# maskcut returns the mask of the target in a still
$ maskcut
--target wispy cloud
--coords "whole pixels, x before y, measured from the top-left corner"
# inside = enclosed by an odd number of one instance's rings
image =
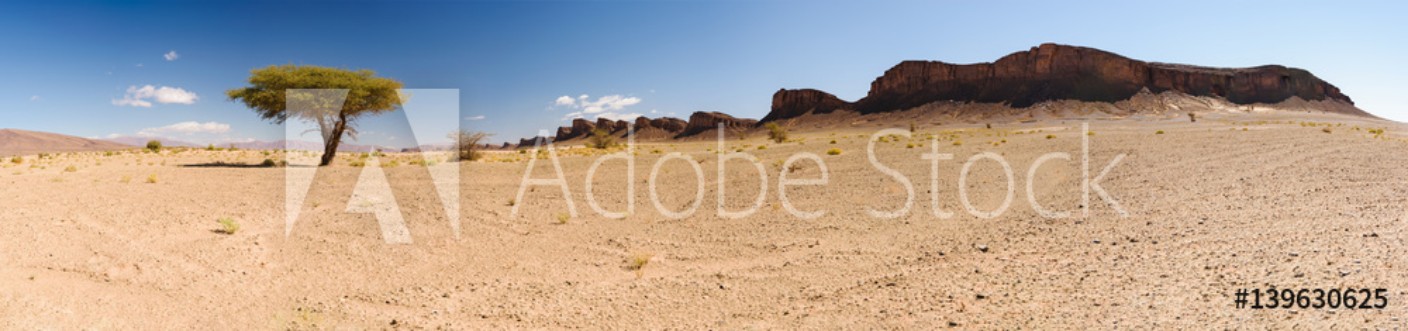
[[[42,98],[38,95],[33,95],[28,99],[33,102],[36,101],[40,101]]]
[[[469,116],[464,118],[465,120],[476,121],[487,119],[485,115],[476,115],[474,116]]]
[[[119,106],[151,107],[153,102],[164,104],[194,104],[199,98],[195,93],[187,91],[181,88],[169,87],[165,86],[157,87],[150,85],[146,85],[141,87],[133,86],[129,87],[122,99],[113,99],[111,104]]]
[[[230,131],[230,124],[215,122],[208,122],[202,123],[194,121],[187,121],[160,127],[141,129],[136,135],[143,136],[159,136],[167,134],[194,134],[198,133],[211,134],[215,134],[226,133]]]
[[[176,51],[172,50],[164,54],[163,56],[166,61],[174,61],[180,58],[180,56]]]

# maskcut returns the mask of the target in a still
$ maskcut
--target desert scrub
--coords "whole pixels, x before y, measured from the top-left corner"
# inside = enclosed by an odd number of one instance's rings
[[[826,151],[827,156],[828,155],[838,155],[842,154],[842,150],[837,148],[833,148]]]
[[[66,167],[63,171],[69,173],[75,172],[78,170],[76,166],[70,165]]]
[[[642,278],[643,276],[644,269],[649,263],[653,257],[653,254],[647,253],[636,253],[629,257],[627,264],[627,269],[631,270],[636,272],[637,279]]]
[[[1160,135],[1165,134],[1166,133],[1162,130],[1159,130],[1154,133]]]
[[[266,158],[263,162],[261,162],[260,166],[265,167],[273,167],[277,166],[277,162],[271,159]]]
[[[833,139],[834,140],[830,140],[829,144],[835,145],[836,143],[837,145],[837,141]]]
[[[146,143],[146,149],[154,153],[159,152],[162,148],[162,143],[156,140],[152,140]]]
[[[954,146],[960,146],[962,145],[962,141],[960,140],[954,140],[952,144]]]
[[[906,146],[906,148],[911,149],[915,147],[915,144],[911,143],[907,143]]]
[[[766,150],[767,148],[767,146],[765,145],[759,145],[758,147],[757,145],[757,150]]]
[[[16,164],[21,164],[24,162],[23,158],[19,156],[15,156],[10,159],[11,163]]]
[[[777,143],[781,143],[786,141],[788,137],[787,129],[779,125],[775,122],[770,122],[764,125],[768,131],[768,135],[769,139]]]
[[[1056,136],[1051,134],[1049,134],[1045,136],[1045,139],[1049,139],[1048,140],[1056,138]]]
[[[150,184],[154,184],[158,183],[158,178],[156,174],[151,174],[146,178],[146,183]]]
[[[509,199],[507,202],[507,206],[515,206],[516,204],[516,200],[514,199]]]
[[[125,175],[121,177],[119,181],[121,183],[126,184],[131,182],[131,176],[130,176]]]
[[[1088,136],[1094,136],[1095,134],[1095,132],[1093,131],[1087,131],[1086,134]]]
[[[234,219],[226,217],[227,218],[221,218],[217,221],[222,227],[218,230],[222,233],[228,235],[232,235],[236,233],[240,228],[240,226]]]
[[[1332,133],[1332,130],[1328,127],[1324,127],[1326,128],[1322,128],[1322,132],[1327,133],[1327,134]]]
[[[567,224],[571,217],[570,214],[562,213],[559,214],[555,216],[558,224]]]
[[[588,146],[597,149],[607,149],[615,146],[616,142],[615,137],[607,130],[598,128],[593,130],[588,138]]]

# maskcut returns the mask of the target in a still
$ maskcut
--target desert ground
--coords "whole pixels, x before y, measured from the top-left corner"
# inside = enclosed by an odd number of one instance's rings
[[[461,230],[456,236],[423,165],[411,154],[378,155],[403,211],[413,243],[386,244],[374,215],[346,212],[363,156],[347,153],[319,172],[296,224],[285,236],[285,168],[257,166],[281,152],[182,150],[67,153],[0,162],[0,328],[7,329],[484,329],[817,329],[821,328],[958,329],[1158,328],[1391,329],[1408,323],[1408,142],[1408,125],[1336,114],[1274,113],[1207,113],[1194,123],[1179,115],[1089,120],[1090,133],[1082,132],[1080,119],[948,124],[888,117],[793,130],[791,142],[773,143],[760,133],[726,141],[725,150],[755,155],[768,175],[766,196],[755,214],[733,220],[717,214],[718,148],[715,141],[643,142],[635,146],[634,211],[616,219],[599,215],[586,202],[585,177],[594,159],[607,153],[568,144],[555,146],[571,193],[568,200],[557,186],[534,186],[519,200],[516,195],[532,152],[495,151],[479,162],[448,163],[461,171]],[[1236,309],[1234,290],[1272,288],[1387,288],[1387,309]],[[982,151],[1001,155],[1012,167],[1016,192],[1007,211],[991,219],[967,213],[957,194],[963,162]],[[1004,199],[1007,185],[1002,167],[986,159],[973,164],[965,189],[975,209],[994,210]],[[910,179],[915,193],[909,214],[889,219],[870,216],[867,209],[893,210],[906,204],[905,185],[872,167],[865,151],[870,136],[884,127],[908,131],[913,122],[916,134],[876,143],[877,160]],[[625,163],[605,162],[594,177],[593,193],[605,210],[622,211],[628,199]],[[746,161],[728,161],[725,208],[746,210],[759,190],[760,176]],[[826,211],[820,218],[802,219],[786,211],[777,193],[780,173],[792,179],[821,178],[821,167],[811,161],[784,168],[780,162],[803,151],[825,160],[828,184],[787,188],[791,203],[801,211]],[[648,190],[655,161],[673,152],[700,160],[704,200],[696,200],[697,177],[683,160],[662,163],[658,183],[660,203],[676,212],[700,202],[692,216],[674,220],[657,211]],[[1096,193],[1082,206],[1081,138],[1089,138],[1092,178],[1119,154],[1126,155],[1099,183],[1129,214],[1125,217]],[[932,214],[931,161],[921,157],[936,145],[954,158],[939,164],[938,206],[954,215],[946,220]],[[1068,218],[1044,218],[1028,204],[1028,181],[1043,208],[1072,213]],[[1072,159],[1047,161],[1031,180],[1027,170],[1039,156],[1053,152],[1068,152]],[[533,178],[553,178],[552,161],[537,160]],[[219,219],[231,219],[240,229],[226,234]]]

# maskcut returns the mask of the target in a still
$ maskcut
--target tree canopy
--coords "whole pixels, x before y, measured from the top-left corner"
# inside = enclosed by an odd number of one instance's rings
[[[377,77],[372,70],[353,70],[307,65],[279,65],[252,70],[248,82],[250,86],[229,90],[226,95],[232,100],[240,101],[253,110],[263,119],[281,124],[291,118],[313,121],[318,124],[324,143],[325,151],[320,165],[329,165],[342,138],[345,134],[355,137],[356,129],[350,123],[359,116],[387,112],[397,109],[403,103],[397,91],[403,87],[401,82],[389,78]]]

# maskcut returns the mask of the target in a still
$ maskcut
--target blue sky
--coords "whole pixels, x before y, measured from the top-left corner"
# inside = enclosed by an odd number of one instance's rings
[[[1096,47],[1141,60],[1232,67],[1278,64],[1304,68],[1341,88],[1363,109],[1389,119],[1408,122],[1408,102],[1399,96],[1408,85],[1408,71],[1403,64],[1406,5],[1393,2],[1252,2],[1230,1],[1161,3],[1087,2],[1063,5],[1041,1],[945,2],[734,1],[430,2],[84,2],[40,1],[0,3],[0,126],[92,137],[147,134],[205,143],[250,139],[281,140],[285,129],[263,121],[240,104],[226,100],[223,91],[244,85],[250,69],[277,64],[309,64],[373,70],[404,82],[408,88],[459,89],[460,117],[463,127],[494,132],[496,141],[513,141],[564,124],[571,113],[684,117],[697,110],[718,111],[754,118],[767,114],[772,93],[781,88],[820,88],[852,101],[864,95],[871,81],[900,60],[919,59],[966,63],[987,61],[1046,42]],[[404,145],[411,141],[403,117],[365,118],[361,143]]]

